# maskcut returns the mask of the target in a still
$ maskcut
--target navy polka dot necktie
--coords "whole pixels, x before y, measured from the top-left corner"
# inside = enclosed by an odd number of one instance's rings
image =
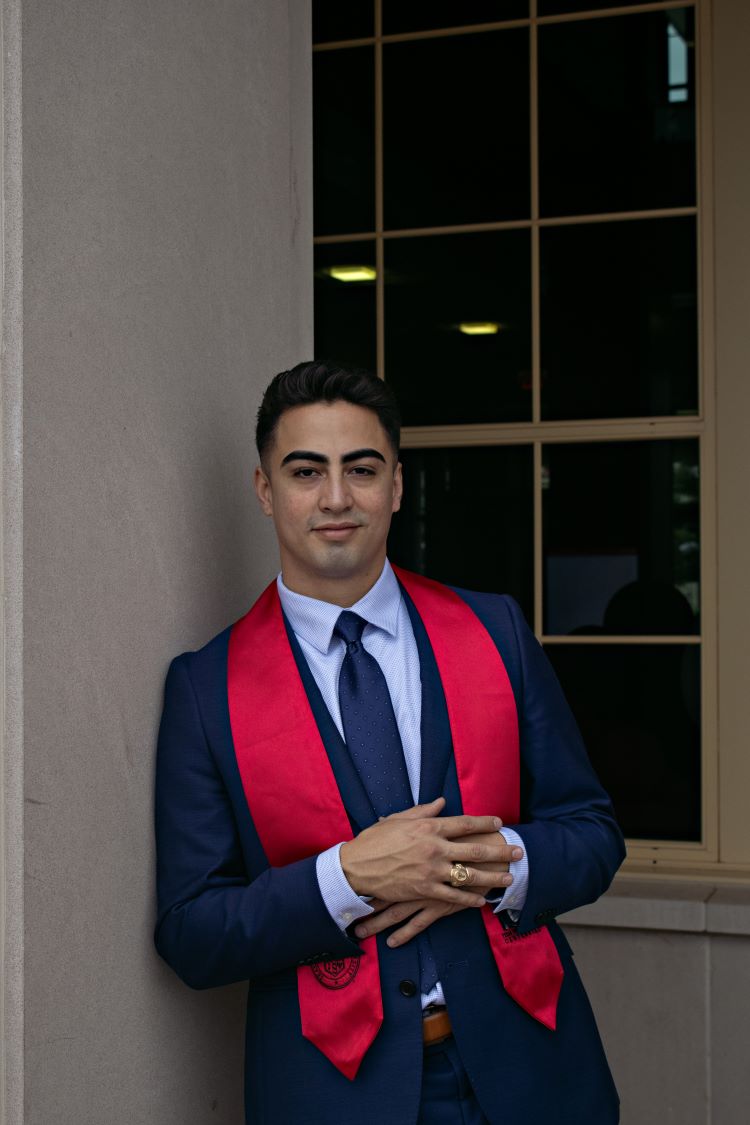
[[[348,750],[378,817],[384,817],[412,806],[414,802],[406,768],[402,744],[387,683],[379,663],[363,646],[361,638],[367,622],[352,611],[342,611],[333,632],[346,643],[346,652],[339,677],[339,699],[343,729]],[[420,965],[420,987],[423,994],[428,994],[437,982],[437,970],[427,934],[420,934],[417,939]]]
[[[352,611],[343,611],[339,617],[333,632],[344,641],[347,647],[339,678],[339,699],[346,746],[379,818],[412,806],[413,802],[401,740],[386,679],[378,662],[362,645],[362,634],[367,622]]]

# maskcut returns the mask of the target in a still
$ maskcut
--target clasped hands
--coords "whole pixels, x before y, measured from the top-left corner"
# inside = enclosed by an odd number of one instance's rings
[[[442,797],[428,804],[416,806],[382,819],[340,847],[340,859],[345,876],[357,894],[370,897],[374,913],[355,926],[356,937],[365,938],[405,921],[386,941],[392,947],[403,945],[440,918],[467,908],[481,908],[486,902],[484,895],[489,889],[510,886],[509,864],[524,855],[520,847],[508,845],[500,830],[503,821],[493,816],[467,816],[439,817],[446,801]],[[450,868],[456,862],[468,868],[468,881],[460,889],[450,885]]]

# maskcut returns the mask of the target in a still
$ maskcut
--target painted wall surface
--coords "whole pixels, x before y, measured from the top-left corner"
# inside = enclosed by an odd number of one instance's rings
[[[251,496],[254,412],[270,375],[312,352],[311,174],[309,4],[304,0],[23,0],[24,382],[25,997],[26,1124],[31,1125],[236,1125],[241,1119],[243,989],[191,994],[153,952],[152,785],[155,735],[165,669],[171,656],[202,644],[242,612],[276,569],[274,541]]]
[[[586,985],[621,1100],[621,1125],[747,1125],[750,1078],[747,1065],[747,1045],[750,1034],[750,977],[746,971],[750,952],[750,894],[745,888],[714,891],[711,887],[704,892],[738,901],[716,904],[725,933],[705,930],[675,928],[674,900],[650,903],[665,919],[647,919],[652,928],[565,926],[574,949],[576,964]],[[694,901],[681,904],[684,915],[704,906],[697,893]]]

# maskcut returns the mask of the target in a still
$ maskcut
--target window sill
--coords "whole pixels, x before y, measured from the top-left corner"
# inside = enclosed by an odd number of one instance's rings
[[[750,935],[750,888],[734,886],[718,886],[714,883],[702,881],[676,883],[656,880],[639,880],[627,877],[617,879],[608,892],[596,902],[561,915],[558,920],[564,925],[622,929],[657,930],[730,935]]]

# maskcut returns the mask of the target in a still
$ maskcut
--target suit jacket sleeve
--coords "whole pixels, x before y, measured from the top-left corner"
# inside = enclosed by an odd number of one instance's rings
[[[255,978],[326,958],[359,955],[361,951],[333,922],[321,898],[314,855],[278,869],[269,867],[248,815],[242,834],[226,782],[204,729],[190,675],[189,657],[183,656],[172,662],[167,678],[157,757],[156,816],[158,912],[155,939],[158,951],[185,982],[198,989]],[[248,851],[252,854],[257,870],[248,870]]]
[[[606,890],[625,855],[624,843],[609,800],[590,763],[578,728],[552,668],[514,600],[505,597],[517,641],[519,660],[516,687],[520,734],[521,764],[522,823],[513,826],[522,836],[529,860],[530,879],[526,901],[517,923],[522,933],[552,920],[556,915],[595,900]]]

